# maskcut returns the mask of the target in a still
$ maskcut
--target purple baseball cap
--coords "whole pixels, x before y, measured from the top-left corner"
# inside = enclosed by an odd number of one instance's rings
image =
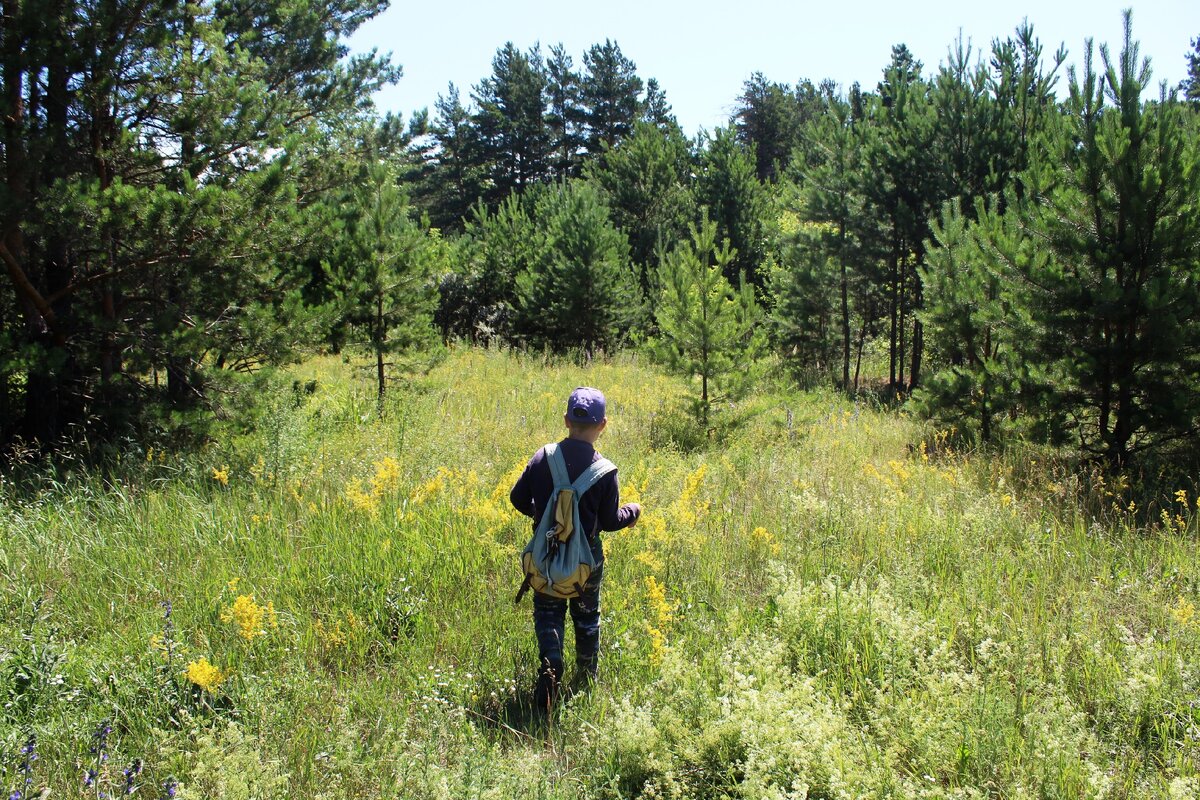
[[[570,395],[567,406],[567,418],[573,421],[596,424],[603,422],[606,417],[606,401],[602,392],[592,387],[578,387]]]

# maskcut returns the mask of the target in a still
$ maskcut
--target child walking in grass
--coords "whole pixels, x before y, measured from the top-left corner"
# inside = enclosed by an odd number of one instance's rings
[[[577,672],[589,679],[596,678],[599,649],[600,617],[600,586],[603,574],[603,550],[599,531],[615,531],[635,525],[641,511],[637,503],[620,505],[617,473],[614,468],[577,499],[580,523],[597,565],[578,596],[568,601],[535,591],[533,602],[534,627],[539,649],[539,675],[534,697],[538,707],[547,709],[554,703],[563,673],[563,641],[568,604],[574,628]],[[592,463],[603,459],[594,446],[607,424],[605,397],[598,389],[580,386],[570,394],[564,419],[569,435],[557,444],[571,481],[577,480]],[[545,448],[540,448],[532,457],[510,492],[510,500],[516,510],[532,518],[535,531],[554,490],[554,483]]]

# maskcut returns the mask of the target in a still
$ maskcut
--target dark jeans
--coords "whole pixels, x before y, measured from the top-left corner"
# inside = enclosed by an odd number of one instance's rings
[[[538,643],[540,663],[561,665],[563,660],[563,641],[565,630],[565,616],[568,606],[575,633],[576,663],[594,670],[599,650],[600,615],[600,584],[603,570],[597,570],[589,579],[581,595],[568,601],[535,592],[533,600],[534,627]]]

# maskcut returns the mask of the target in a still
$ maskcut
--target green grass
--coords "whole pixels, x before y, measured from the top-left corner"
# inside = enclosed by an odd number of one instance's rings
[[[183,797],[681,797],[1196,797],[1200,743],[1200,585],[1194,501],[1162,500],[1170,527],[1131,513],[1118,487],[1090,485],[1036,452],[1003,456],[953,452],[948,439],[901,414],[872,410],[832,393],[763,392],[732,410],[711,442],[695,434],[679,410],[686,386],[630,356],[582,367],[526,356],[466,349],[394,388],[381,418],[370,381],[335,358],[306,362],[263,401],[259,426],[191,454],[130,449],[116,479],[77,477],[32,493],[6,489],[0,516],[0,745],[7,768],[0,790],[24,789],[19,749],[34,733],[38,752],[28,787],[77,794],[102,721],[113,724],[96,791],[122,791],[124,767],[143,758],[138,795],[156,797],[172,775]],[[602,678],[596,686],[572,693],[547,723],[527,708],[536,658],[529,603],[513,606],[528,524],[508,509],[507,489],[535,447],[561,436],[563,398],[579,383],[606,390],[611,422],[599,448],[619,465],[623,497],[641,501],[647,512],[638,527],[606,536]],[[203,657],[228,675],[212,692],[192,684],[183,671]],[[265,611],[245,640],[229,610],[240,594]]]

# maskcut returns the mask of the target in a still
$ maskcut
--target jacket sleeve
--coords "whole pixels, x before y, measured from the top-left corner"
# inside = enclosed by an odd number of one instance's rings
[[[531,471],[537,456],[535,455],[528,463],[526,467],[510,491],[510,501],[515,510],[528,517],[534,517],[534,507],[532,489]]]

